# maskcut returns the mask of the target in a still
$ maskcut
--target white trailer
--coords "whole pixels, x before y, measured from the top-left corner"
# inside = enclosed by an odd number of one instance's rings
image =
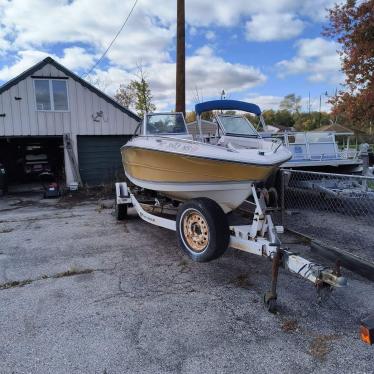
[[[145,196],[135,187],[132,191],[126,183],[115,183],[116,190],[115,213],[118,220],[126,219],[128,206],[133,206],[142,219],[152,224],[176,231],[181,249],[194,261],[204,262],[212,260],[220,256],[229,247],[268,258],[272,261],[272,270],[271,289],[264,294],[264,303],[270,312],[274,312],[276,308],[277,292],[276,293],[278,272],[280,266],[294,274],[310,281],[316,286],[320,300],[331,292],[334,287],[341,287],[346,285],[346,279],[341,276],[339,268],[333,270],[312,262],[282,247],[277,233],[283,233],[283,226],[274,226],[271,216],[267,212],[263,194],[258,195],[256,187],[252,184],[252,193],[254,200],[255,209],[252,220],[245,225],[230,225],[225,214],[213,200],[207,199],[194,199],[181,203],[170,201],[161,201],[156,197]]]

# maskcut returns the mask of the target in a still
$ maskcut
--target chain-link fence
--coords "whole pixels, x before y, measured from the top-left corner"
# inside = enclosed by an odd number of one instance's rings
[[[300,171],[292,170],[281,170],[281,179],[282,223],[287,228],[295,230],[313,237],[347,249],[352,252],[364,250],[366,257],[374,257],[374,178],[364,176]]]
[[[374,219],[374,177],[370,177],[354,175],[347,175],[289,170],[282,170],[282,176],[284,192],[284,205],[285,209],[307,209],[319,211],[325,211],[342,214],[353,218],[366,220],[368,216],[372,215]]]

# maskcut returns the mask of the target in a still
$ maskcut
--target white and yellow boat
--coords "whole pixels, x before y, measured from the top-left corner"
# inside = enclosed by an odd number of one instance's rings
[[[134,138],[121,148],[122,158],[126,175],[131,182],[140,187],[158,192],[174,200],[183,201],[195,198],[204,197],[211,199],[218,203],[225,213],[235,209],[251,194],[251,187],[253,183],[264,181],[279,165],[290,159],[291,154],[283,145],[273,150],[274,144],[262,140],[258,134],[254,137],[254,148],[247,148],[235,147],[229,143],[213,145],[202,141],[194,141],[188,133],[184,118],[181,113],[153,113],[145,116],[141,135]],[[234,102],[240,111],[251,109],[253,104]],[[224,100],[221,104],[227,106],[230,100]],[[205,111],[206,106],[200,109]],[[218,102],[213,102],[216,107]]]

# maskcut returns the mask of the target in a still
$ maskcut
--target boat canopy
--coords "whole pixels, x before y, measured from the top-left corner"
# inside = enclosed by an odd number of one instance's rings
[[[211,100],[213,101],[208,101],[201,103],[195,104],[195,111],[197,115],[199,115],[204,112],[214,110],[238,110],[248,112],[260,116],[261,112],[260,108],[256,104],[250,103],[234,100]]]

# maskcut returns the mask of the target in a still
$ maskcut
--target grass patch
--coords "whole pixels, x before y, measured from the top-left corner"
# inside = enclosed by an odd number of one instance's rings
[[[251,285],[248,278],[248,274],[239,274],[238,276],[233,279],[232,283],[236,286],[242,288],[248,289],[250,286]]]
[[[0,285],[0,290],[8,289],[11,288],[22,287],[28,284],[32,283],[33,280],[28,279],[28,280],[17,281],[13,281],[1,284]]]
[[[309,351],[312,356],[317,359],[321,361],[324,361],[331,350],[332,341],[337,339],[339,337],[335,335],[321,335],[314,338],[310,346],[310,350]]]
[[[88,274],[94,272],[94,269],[80,269],[72,268],[68,270],[67,271],[58,273],[50,276],[45,274],[38,278],[34,279],[30,279],[18,281],[13,281],[0,284],[0,290],[10,289],[11,288],[22,287],[26,285],[30,284],[35,281],[49,279],[53,278],[54,279],[84,274]]]
[[[298,322],[295,320],[294,320],[290,319],[292,320],[287,320],[283,322],[281,327],[284,332],[292,332],[297,331],[299,326],[298,327]]]
[[[72,268],[64,272],[58,273],[52,276],[51,278],[59,278],[72,276],[84,274],[88,274],[93,272],[95,270],[91,269],[83,269],[79,270],[79,269]]]

